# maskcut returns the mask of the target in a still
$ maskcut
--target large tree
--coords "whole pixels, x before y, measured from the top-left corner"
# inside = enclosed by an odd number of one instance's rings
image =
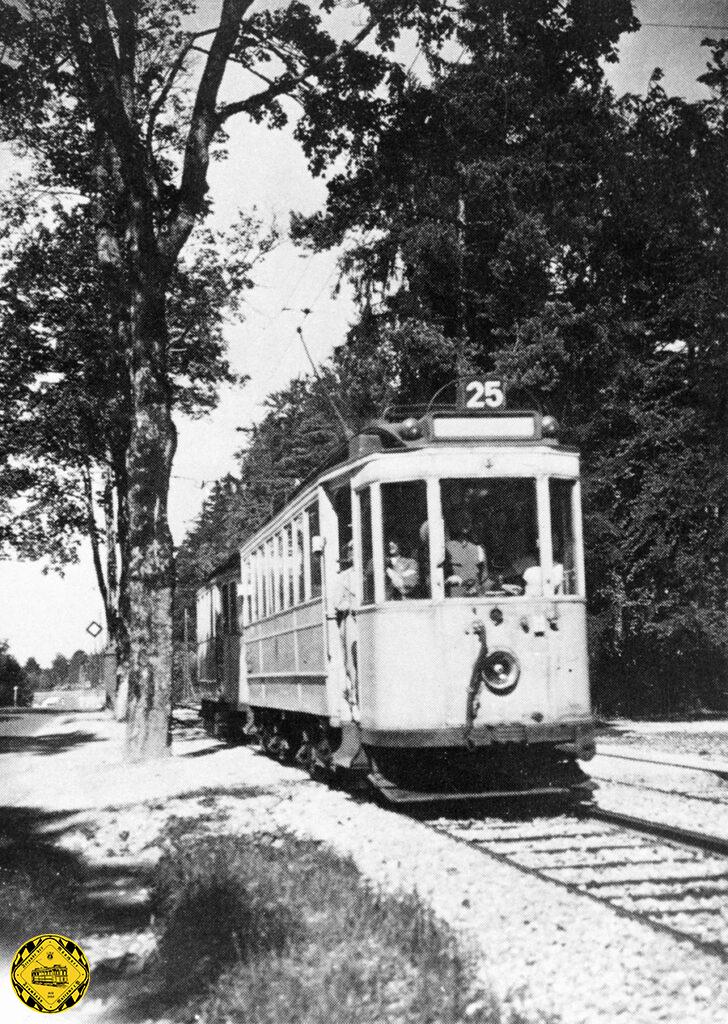
[[[12,45],[23,56],[12,89],[3,91],[1,113],[4,134],[30,149],[38,160],[89,198],[95,229],[97,263],[119,305],[118,345],[125,351],[129,377],[128,444],[125,469],[128,479],[129,706],[128,734],[131,757],[155,756],[166,751],[171,692],[173,551],[167,516],[167,495],[176,442],[169,366],[168,295],[173,274],[192,230],[209,211],[208,169],[225,129],[236,116],[280,127],[288,114],[280,99],[289,95],[303,108],[295,129],[314,170],[319,173],[347,147],[361,145],[385,114],[387,92],[401,88],[403,73],[387,54],[399,30],[414,27],[427,42],[453,26],[449,14],[440,20],[438,0],[368,0],[360,5],[361,24],[339,43],[325,23],[341,6],[334,0],[311,6],[300,2],[266,8],[249,0],[224,0],[214,21],[192,29],[195,3],[179,0],[29,0],[30,19],[13,27]],[[222,98],[223,78],[233,60],[247,71],[238,97]]]
[[[110,639],[123,666],[127,661],[128,555],[128,479],[126,464],[129,441],[130,379],[127,350],[118,344],[119,308],[95,262],[93,224],[88,206],[69,197],[29,201],[27,177],[7,194],[0,208],[5,215],[0,246],[0,451],[8,495],[14,498],[0,516],[0,549],[11,548],[22,557],[41,559],[57,566],[75,558],[81,537],[89,537]],[[261,234],[255,218],[243,217],[228,232],[199,230],[171,278],[168,297],[169,366],[174,411],[196,417],[214,407],[220,383],[236,383],[225,356],[223,318],[240,318],[253,264],[273,243],[275,234]]]

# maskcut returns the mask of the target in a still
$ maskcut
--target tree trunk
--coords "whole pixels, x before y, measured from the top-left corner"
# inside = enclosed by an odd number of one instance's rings
[[[129,670],[127,728],[127,754],[131,760],[146,760],[168,754],[171,711],[173,649],[172,641],[173,547],[168,521],[167,499],[170,475],[176,444],[176,433],[171,414],[171,398],[167,375],[167,335],[165,302],[166,280],[161,272],[150,222],[145,210],[134,207],[128,241],[131,260],[131,315],[130,319],[132,416],[130,443],[127,459],[128,483],[128,530]]]

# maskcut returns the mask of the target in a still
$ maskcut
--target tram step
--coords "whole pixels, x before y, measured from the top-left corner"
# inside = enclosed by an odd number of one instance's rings
[[[527,789],[434,792],[413,790],[400,787],[376,770],[367,775],[369,780],[387,800],[393,803],[417,803],[512,798],[530,798],[538,796],[568,796],[580,787],[561,786],[557,787],[539,787]]]

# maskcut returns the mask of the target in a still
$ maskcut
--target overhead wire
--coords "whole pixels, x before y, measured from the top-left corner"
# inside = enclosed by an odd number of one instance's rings
[[[728,31],[728,26],[702,25],[698,24],[678,23],[668,23],[641,21],[639,26],[643,27],[660,28],[693,30],[710,31]]]

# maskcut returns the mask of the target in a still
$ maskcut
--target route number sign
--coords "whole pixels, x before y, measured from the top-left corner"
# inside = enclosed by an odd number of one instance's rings
[[[469,377],[460,381],[458,388],[458,405],[461,409],[472,412],[483,412],[505,408],[506,399],[504,386],[502,380],[477,377]]]

